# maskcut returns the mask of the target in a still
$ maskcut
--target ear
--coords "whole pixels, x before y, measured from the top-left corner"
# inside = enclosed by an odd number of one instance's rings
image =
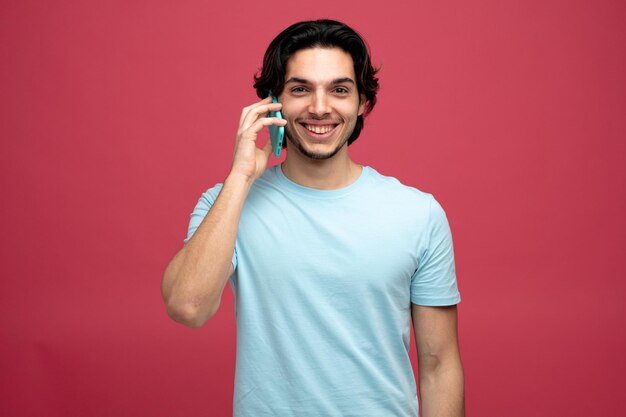
[[[360,97],[360,101],[358,111],[358,116],[360,116],[364,113],[366,104],[367,103],[365,95],[361,94]]]

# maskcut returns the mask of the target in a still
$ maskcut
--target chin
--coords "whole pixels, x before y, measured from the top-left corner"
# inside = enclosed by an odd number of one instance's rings
[[[288,148],[291,147],[296,149],[302,155],[307,158],[315,160],[326,160],[331,158],[335,156],[347,143],[347,139],[333,148],[328,149],[324,150],[311,150],[299,140],[294,140],[287,134]]]

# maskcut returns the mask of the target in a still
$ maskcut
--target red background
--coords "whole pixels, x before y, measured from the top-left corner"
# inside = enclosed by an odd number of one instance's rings
[[[268,42],[283,28],[297,20],[330,17],[345,21],[364,34],[372,49],[374,62],[382,65],[380,101],[350,153],[355,160],[435,195],[446,210],[453,230],[460,290],[460,340],[466,375],[467,416],[617,416],[626,413],[625,353],[626,141],[626,6],[621,1],[460,1],[379,3],[320,1],[303,4],[255,2],[53,1],[2,1],[0,8],[1,266],[0,414],[4,416],[228,416],[231,410],[235,358],[235,328],[232,294],[228,286],[218,315],[199,330],[185,328],[168,319],[159,291],[162,272],[185,238],[189,216],[201,193],[228,174],[239,110],[257,99],[250,85]]]

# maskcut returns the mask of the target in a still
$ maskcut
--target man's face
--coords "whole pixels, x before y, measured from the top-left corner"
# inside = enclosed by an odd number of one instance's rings
[[[352,57],[340,48],[316,48],[298,50],[288,59],[284,89],[278,100],[283,104],[282,113],[287,122],[285,132],[290,144],[290,151],[294,148],[305,157],[321,160],[330,158],[343,149],[354,129],[357,117],[363,113],[365,104],[358,94]]]

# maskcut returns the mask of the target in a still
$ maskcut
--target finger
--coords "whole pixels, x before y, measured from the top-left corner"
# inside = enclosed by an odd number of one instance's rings
[[[258,106],[250,109],[248,113],[240,125],[240,129],[244,130],[248,128],[257,120],[262,117],[269,117],[269,111],[278,111],[282,109],[282,104],[278,103],[269,103],[264,105]]]
[[[280,126],[284,126],[287,124],[286,120],[273,117],[265,118],[260,118],[247,129],[239,133],[237,137],[236,143],[238,144],[242,141],[251,141],[256,143],[258,138],[259,134],[264,127],[272,125]]]
[[[267,114],[271,111],[278,111],[282,109],[282,103],[264,103],[266,104],[261,104],[250,109],[241,124],[239,128],[246,129],[254,122],[261,117],[267,117]]]
[[[239,124],[241,125],[246,116],[249,114],[250,110],[259,105],[268,104],[272,102],[272,100],[271,96],[269,96],[264,99],[260,101],[243,108],[240,118]]]
[[[274,117],[263,117],[258,119],[247,129],[243,133],[244,136],[252,135],[255,139],[259,132],[266,126],[274,125],[279,126],[285,126],[288,121]]]

